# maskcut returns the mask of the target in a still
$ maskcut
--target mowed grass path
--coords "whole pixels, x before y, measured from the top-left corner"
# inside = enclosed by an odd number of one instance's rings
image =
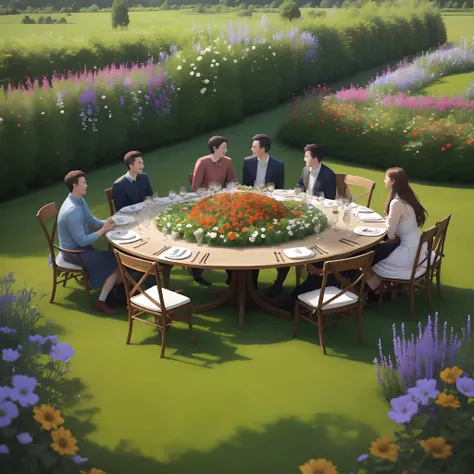
[[[126,315],[107,317],[89,310],[82,289],[72,284],[72,289],[59,289],[56,305],[49,305],[47,296],[39,303],[47,321],[52,321],[50,331],[57,332],[77,350],[72,365],[76,399],[66,410],[74,432],[87,438],[81,444],[81,453],[110,473],[203,473],[225,471],[233,474],[270,472],[279,474],[297,472],[297,466],[311,457],[333,458],[343,472],[349,472],[357,456],[366,450],[372,440],[394,428],[386,416],[387,408],[378,398],[376,377],[372,362],[377,353],[377,338],[382,337],[388,347],[392,324],[410,320],[407,298],[385,305],[380,312],[370,304],[364,314],[365,347],[358,346],[354,323],[349,322],[327,332],[328,357],[323,357],[317,341],[317,330],[301,324],[300,339],[291,338],[291,321],[281,320],[256,310],[247,310],[245,330],[237,329],[235,308],[225,308],[195,316],[197,346],[191,345],[186,327],[181,324],[170,332],[166,359],[160,361],[157,331],[136,325],[132,346],[125,346]],[[433,297],[441,318],[459,326],[472,308],[474,281],[470,261],[473,224],[470,217],[474,190],[416,183],[415,189],[430,213],[428,226],[452,212],[453,216],[448,238],[443,279],[445,285],[444,298]],[[49,294],[52,285],[45,241],[34,215],[41,205],[54,200],[60,205],[66,194],[65,186],[59,185],[1,205],[0,266],[2,273],[14,271],[18,281],[35,287],[39,293]],[[155,190],[162,194],[185,183],[196,158],[206,152],[207,136],[145,154],[145,164]],[[249,154],[252,134],[259,132],[273,136],[286,110],[281,107],[224,130],[215,130],[229,138],[229,153],[240,176],[243,157]],[[105,217],[108,211],[103,191],[125,170],[119,164],[88,174],[89,192],[86,199],[95,215]],[[196,287],[179,267],[173,273],[173,288],[181,288],[197,302],[211,298],[224,284],[224,272],[207,272],[215,284],[209,288]],[[303,165],[303,151],[282,147],[276,142],[271,153],[286,162],[286,186],[295,184]],[[335,171],[365,176],[378,182],[373,203],[380,212],[386,195],[383,185],[383,172],[327,161]],[[424,320],[428,314],[425,295],[417,297],[417,315]],[[265,271],[261,278],[263,288],[275,277],[274,271]],[[292,271],[287,282],[288,291],[295,282]]]

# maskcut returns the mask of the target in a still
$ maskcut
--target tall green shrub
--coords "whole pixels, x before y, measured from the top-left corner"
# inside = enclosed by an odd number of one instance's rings
[[[282,18],[289,21],[300,18],[301,16],[301,12],[297,4],[293,1],[285,1],[279,8],[279,13]]]
[[[128,8],[122,0],[114,0],[112,7],[112,26],[115,30],[118,27],[127,28],[130,22]]]

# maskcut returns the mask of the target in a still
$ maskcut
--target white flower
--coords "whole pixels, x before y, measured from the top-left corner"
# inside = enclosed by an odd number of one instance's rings
[[[64,110],[61,110],[60,113],[63,114],[64,114]]]
[[[225,239],[224,238],[223,243],[226,243],[227,239]]]
[[[197,68],[196,66],[194,67],[193,68],[194,71],[198,69]]]
[[[214,64],[211,64],[210,67],[214,67]]]
[[[234,63],[237,63],[238,62],[237,59],[234,59]]]
[[[224,239],[224,235],[222,234],[221,233],[219,237],[222,239]]]
[[[275,58],[276,54],[274,51],[272,54]]]
[[[108,106],[106,105],[105,104],[104,109],[108,109]]]
[[[293,225],[295,221],[292,219],[291,219],[287,222],[291,225]]]
[[[107,96],[103,95],[102,94],[101,99],[106,99],[106,97]]]
[[[304,226],[305,228],[309,228],[310,224],[309,223],[305,223]]]
[[[210,62],[215,63],[216,61],[216,59],[212,59],[212,61]]]
[[[270,46],[269,44],[268,49],[271,49],[271,45]]]
[[[190,66],[190,67],[194,67],[195,65],[195,63],[191,63]]]
[[[192,76],[195,74],[194,71],[191,71],[190,74]]]
[[[215,239],[217,237],[217,233],[215,232],[211,232],[209,235],[211,239]]]
[[[249,240],[252,244],[253,243],[255,242],[255,237],[251,236],[250,235]]]
[[[213,92],[217,92],[217,89],[213,89]]]
[[[289,232],[288,230],[288,235],[291,236],[293,236],[293,232],[290,230]]]
[[[197,75],[195,76],[199,78],[201,75],[201,73],[197,72],[196,74]]]
[[[289,231],[292,229],[292,226],[289,225],[285,228]]]
[[[219,63],[216,63],[215,66],[218,67],[219,65]]]
[[[266,235],[265,234],[261,234],[261,238],[264,239],[265,239]]]
[[[208,84],[210,81],[207,79],[206,78],[203,82],[206,84]]]
[[[202,56],[198,56],[197,59],[197,61],[201,61],[202,60]]]
[[[262,233],[264,233],[266,229],[262,227],[261,230]]]
[[[217,231],[220,229],[217,227],[213,227],[212,231],[213,229],[213,231]]]
[[[177,68],[177,70],[182,70],[182,66],[180,65],[178,65]]]
[[[184,57],[182,62],[185,63],[187,62],[186,57],[185,59]]]
[[[223,60],[226,61],[227,61],[227,59],[224,55]]]
[[[254,44],[252,47],[252,50],[255,50],[256,48]]]
[[[193,225],[188,223],[186,226],[186,228],[191,228],[192,226]]]
[[[203,87],[200,91],[201,94],[204,94],[206,92],[207,88]]]

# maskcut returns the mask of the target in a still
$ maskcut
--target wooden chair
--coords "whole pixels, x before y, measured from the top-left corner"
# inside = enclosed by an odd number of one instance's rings
[[[115,203],[113,197],[112,188],[109,188],[105,190],[105,193],[108,201],[109,209],[110,216],[112,216],[117,212],[116,210]]]
[[[371,264],[374,255],[374,251],[358,256],[345,259],[325,262],[323,279],[321,288],[300,295],[295,303],[293,331],[293,337],[296,336],[300,317],[318,327],[320,345],[325,356],[326,350],[324,340],[324,329],[330,325],[336,325],[341,322],[350,319],[356,319],[357,323],[359,342],[363,345],[362,324],[361,319],[363,308],[363,293],[365,285],[366,274]],[[327,281],[330,274],[334,275],[340,284],[340,288],[333,286],[327,286]],[[359,270],[359,274],[352,282],[341,273]],[[343,314],[338,319],[329,319],[332,314]]]
[[[444,256],[444,249],[446,236],[451,217],[450,213],[445,219],[436,223],[437,229],[433,244],[432,265],[431,283],[436,276],[437,287],[439,296],[443,295],[442,294],[441,287],[441,269],[442,263]]]
[[[164,357],[166,344],[167,328],[176,322],[174,316],[177,311],[187,308],[188,318],[188,323],[192,341],[195,343],[192,321],[192,306],[189,298],[176,292],[170,291],[161,286],[159,263],[133,257],[116,250],[115,251],[125,286],[127,299],[129,327],[126,343],[129,344],[132,336],[133,324],[135,320],[158,327],[162,334],[161,354],[160,358]],[[146,290],[142,289],[141,285],[149,275],[155,277],[156,285]],[[144,274],[138,282],[130,275],[130,269]],[[154,321],[149,321],[139,317],[146,312],[154,317]]]
[[[370,206],[373,192],[377,183],[366,178],[357,176],[340,174],[336,174],[336,183],[337,191],[340,196],[348,198],[355,202],[364,197],[367,196],[366,202],[361,204],[369,208]],[[356,194],[355,198],[351,190],[351,186],[358,188],[363,188],[365,191],[360,194]]]
[[[192,186],[193,178],[193,173],[188,173],[188,178],[191,186]]]
[[[74,279],[79,282],[78,277],[82,276],[89,304],[92,307],[88,275],[85,266],[81,257],[82,250],[64,250],[54,243],[57,229],[57,221],[58,211],[55,201],[44,206],[37,212],[36,216],[45,235],[47,240],[50,253],[51,260],[49,264],[53,270],[53,285],[52,294],[50,299],[50,303],[54,303],[57,285],[62,283],[65,288],[68,280]],[[63,253],[77,256],[78,260],[78,264],[74,264],[67,262],[64,258]],[[53,223],[51,233],[46,224],[53,218]]]
[[[432,266],[432,252],[434,239],[438,228],[436,225],[422,233],[418,247],[411,274],[410,279],[383,279],[379,288],[380,292],[378,303],[379,307],[382,303],[384,293],[397,291],[397,292],[409,294],[410,300],[410,308],[412,316],[416,320],[414,303],[415,293],[426,289],[427,293],[428,303],[430,310],[432,309],[431,294]]]

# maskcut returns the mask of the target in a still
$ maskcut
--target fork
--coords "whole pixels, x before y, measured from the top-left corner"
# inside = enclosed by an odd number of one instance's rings
[[[199,262],[200,264],[204,263],[204,261],[209,254],[210,253],[205,253],[202,257],[200,261]]]
[[[158,252],[156,252],[152,254],[156,256],[162,253],[172,247],[168,246],[164,246],[164,247],[157,251]]]

